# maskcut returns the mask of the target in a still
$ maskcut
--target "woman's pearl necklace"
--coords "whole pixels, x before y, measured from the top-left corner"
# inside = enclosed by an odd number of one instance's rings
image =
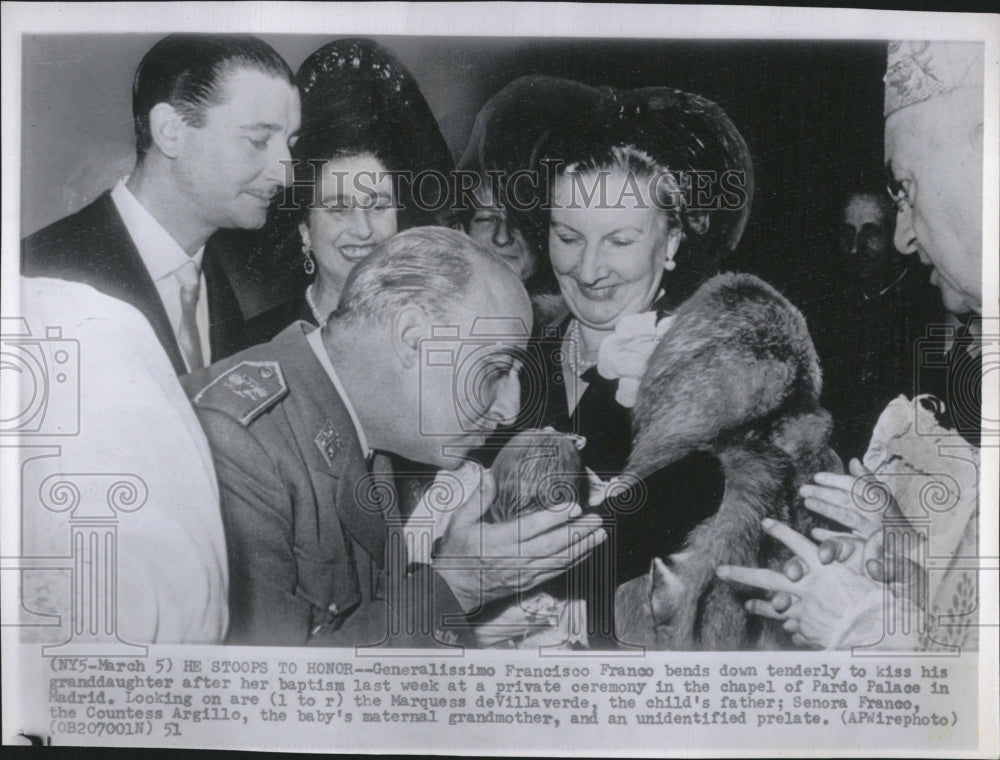
[[[578,321],[574,319],[566,337],[566,348],[565,355],[567,360],[567,364],[572,371],[574,375],[578,377],[591,368],[598,364],[598,360],[583,362],[580,357],[583,345],[581,328]]]
[[[322,327],[325,321],[321,315],[313,297],[312,288],[312,284],[306,287],[305,297],[310,310],[318,325]]]

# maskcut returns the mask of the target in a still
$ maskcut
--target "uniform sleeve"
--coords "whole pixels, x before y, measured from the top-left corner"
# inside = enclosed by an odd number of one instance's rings
[[[291,497],[281,479],[278,467],[251,433],[232,418],[210,409],[200,408],[199,415],[211,443],[220,490],[220,499],[228,553],[230,586],[229,593],[230,625],[227,643],[238,644],[305,645],[311,621],[311,604],[295,594],[297,577],[293,546]]]

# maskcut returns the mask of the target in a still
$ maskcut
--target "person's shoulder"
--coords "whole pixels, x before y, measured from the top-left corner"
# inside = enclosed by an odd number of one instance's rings
[[[26,237],[22,242],[24,246],[31,246],[46,242],[64,240],[67,236],[105,228],[109,212],[115,208],[110,191],[105,191],[89,204],[77,211],[55,221]]]
[[[248,426],[259,416],[279,402],[286,395],[288,388],[280,364],[272,360],[255,361],[251,359],[242,359],[233,365],[206,375],[207,382],[203,384],[191,398],[196,408],[214,410],[234,419],[244,426]]]
[[[145,317],[131,304],[106,294],[88,284],[70,280],[48,277],[21,277],[21,301],[24,312],[43,315],[47,323],[75,326],[98,322],[107,324],[122,332],[130,330],[148,331],[149,335],[153,335]]]
[[[196,410],[213,410],[237,421],[246,428],[262,414],[277,404],[287,393],[288,387],[280,360],[267,350],[268,345],[253,347],[182,378],[182,384]]]
[[[288,369],[298,363],[297,354],[305,344],[303,326],[298,323],[290,326],[270,342],[256,345],[203,369],[185,376],[180,380],[197,411],[211,410],[220,413],[246,427],[282,401],[289,393]]]
[[[46,226],[23,239],[21,244],[22,274],[32,275],[45,274],[51,265],[70,256],[79,266],[82,262],[83,249],[101,237],[115,232],[114,203],[111,198],[110,191],[106,191],[87,206]]]

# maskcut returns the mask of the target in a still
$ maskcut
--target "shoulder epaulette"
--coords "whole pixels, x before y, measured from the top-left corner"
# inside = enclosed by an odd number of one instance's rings
[[[243,426],[247,426],[261,414],[271,407],[288,392],[279,363],[274,361],[242,361],[213,380],[196,394],[193,401],[196,405],[224,413],[238,420]]]

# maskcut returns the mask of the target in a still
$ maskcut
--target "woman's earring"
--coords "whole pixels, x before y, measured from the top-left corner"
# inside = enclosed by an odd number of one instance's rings
[[[667,271],[673,271],[677,267],[674,257],[677,250],[669,250],[667,254],[667,258],[665,262],[664,267]]]
[[[303,267],[306,275],[310,276],[314,274],[316,266],[308,233],[300,226],[300,233],[302,241]]]

